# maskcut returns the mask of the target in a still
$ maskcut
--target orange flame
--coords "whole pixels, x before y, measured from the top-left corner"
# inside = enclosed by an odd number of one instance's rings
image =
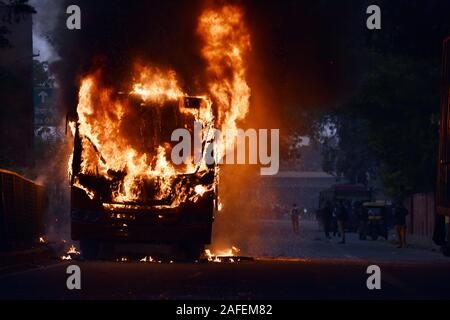
[[[161,102],[167,100],[177,100],[179,97],[184,95],[178,84],[176,73],[171,70],[165,72],[153,67],[145,67],[139,66],[136,68],[140,69],[138,82],[134,85],[132,93],[140,95],[144,101],[152,100]]]
[[[244,16],[241,8],[236,6],[225,6],[219,9],[208,9],[201,16],[199,21],[198,32],[201,36],[205,44],[202,53],[208,64],[207,72],[210,80],[208,84],[210,92],[215,100],[218,108],[218,122],[222,132],[235,132],[237,128],[237,121],[241,121],[245,119],[249,111],[249,106],[251,91],[246,79],[247,73],[246,62],[246,58],[251,48],[251,42],[249,33],[244,23]],[[228,139],[224,145],[219,146],[219,157],[223,156],[226,149],[233,143],[233,139]]]
[[[156,198],[161,199],[170,194],[173,178],[178,174],[192,173],[196,167],[192,165],[186,165],[184,169],[175,168],[167,158],[167,147],[163,145],[158,146],[155,154],[150,154],[145,151],[138,150],[139,146],[137,143],[132,143],[124,136],[123,121],[132,111],[132,107],[127,101],[113,98],[113,91],[99,86],[99,73],[88,76],[82,80],[79,96],[78,113],[79,132],[83,138],[81,173],[91,175],[101,175],[107,177],[110,170],[117,172],[126,172],[122,185],[113,195],[114,201],[123,202],[138,200],[140,196],[139,182],[145,179],[158,179],[160,192]],[[154,68],[144,68],[140,76],[141,82],[134,85],[133,94],[138,95],[145,101],[150,100],[160,102],[177,98],[182,95],[172,72],[165,73]],[[93,191],[87,189],[75,181],[76,185],[86,191],[91,198]]]
[[[119,185],[112,190],[112,200],[117,203],[125,203],[138,201],[142,195],[141,185],[150,181],[157,181],[157,191],[156,200],[164,199],[175,190],[176,197],[171,206],[176,206],[182,202],[188,200],[196,202],[204,193],[214,190],[214,186],[198,186],[193,190],[188,190],[182,182],[174,183],[177,176],[206,170],[205,162],[180,166],[175,166],[166,158],[171,151],[171,147],[164,143],[153,141],[151,137],[145,137],[148,141],[130,138],[130,133],[142,138],[143,133],[136,129],[142,118],[132,103],[112,89],[103,87],[101,81],[101,72],[98,71],[82,78],[77,109],[78,122],[69,124],[72,132],[78,131],[82,143],[80,174],[91,176],[100,176],[109,181],[119,174],[123,174]],[[207,97],[201,97],[204,101],[197,111],[185,106],[180,102],[188,95],[181,89],[176,73],[172,70],[163,70],[155,67],[137,66],[135,83],[131,85],[129,93],[145,102],[158,103],[162,106],[167,100],[173,103],[179,101],[179,111],[185,115],[192,116],[203,123],[202,139],[204,144],[209,141],[214,120],[223,132],[237,129],[237,122],[245,119],[249,111],[249,104],[251,92],[246,80],[247,73],[246,58],[250,50],[250,36],[243,21],[244,17],[242,10],[236,6],[225,6],[220,9],[206,9],[199,19],[198,32],[204,42],[202,54],[207,62],[208,89],[217,110],[215,119],[211,100]],[[83,190],[91,199],[95,197],[95,192],[81,183],[75,173],[68,172],[75,175],[73,185]],[[216,146],[216,156],[222,158],[227,148],[233,141],[228,140]],[[155,117],[161,112],[157,110]]]
[[[217,263],[223,262],[223,258],[228,258],[230,262],[235,262],[233,261],[235,260],[230,257],[235,257],[240,253],[240,249],[234,246],[231,247],[231,248],[223,250],[218,250],[214,252],[210,249],[206,249],[204,253],[208,261],[213,262],[219,262]]]

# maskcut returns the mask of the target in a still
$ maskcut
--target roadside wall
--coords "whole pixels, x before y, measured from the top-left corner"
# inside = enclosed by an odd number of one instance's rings
[[[431,192],[426,194],[415,194],[407,198],[404,203],[409,212],[407,219],[407,231],[409,235],[413,239],[425,241],[425,242],[432,241],[435,221],[435,195]]]
[[[0,169],[0,251],[7,251],[32,248],[43,234],[43,219],[45,207],[45,195],[44,188],[29,180],[20,176],[13,172],[6,171]]]

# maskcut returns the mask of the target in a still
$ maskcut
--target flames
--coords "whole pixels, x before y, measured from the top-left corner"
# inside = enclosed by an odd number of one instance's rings
[[[168,159],[169,146],[163,145],[157,146],[155,152],[148,152],[148,148],[142,148],[142,140],[146,138],[151,139],[151,135],[147,137],[137,136],[140,132],[131,138],[127,130],[133,122],[139,125],[139,114],[133,107],[128,100],[117,98],[111,89],[101,87],[98,73],[83,78],[79,94],[79,103],[77,108],[79,134],[83,137],[81,173],[88,175],[99,175],[112,180],[111,172],[127,172],[120,186],[113,191],[113,201],[118,202],[132,202],[140,199],[141,194],[140,184],[147,180],[157,180],[159,193],[156,198],[161,199],[167,197],[170,192],[174,177],[178,174],[188,174],[194,172],[196,168],[193,164],[186,165],[182,168],[175,168]],[[174,72],[165,72],[155,68],[144,68],[140,71],[139,82],[133,85],[131,95],[137,95],[144,101],[151,101],[161,103],[168,100],[175,100],[183,96],[175,78]],[[95,192],[75,180],[74,184],[87,193],[93,199]]]
[[[240,249],[234,246],[230,247],[232,248],[222,250],[218,250],[214,252],[210,249],[206,249],[204,253],[206,258],[209,262],[213,262],[220,263],[225,261],[226,260],[233,263],[235,262],[235,258],[240,253]]]
[[[72,244],[66,253],[66,255],[60,256],[61,260],[65,261],[68,260],[72,260],[74,256],[77,256],[81,254],[81,252],[73,245]]]
[[[144,258],[140,259],[140,262],[143,262],[152,263],[156,261],[150,256],[145,256]]]
[[[244,18],[242,8],[235,6],[225,6],[219,9],[207,9],[199,19],[198,32],[202,38],[204,43],[202,54],[207,62],[207,73],[209,79],[208,88],[218,107],[218,123],[221,131],[231,134],[223,144],[218,146],[218,155],[221,159],[233,143],[236,136],[237,122],[245,119],[249,112],[251,91],[246,79],[247,75],[246,58],[251,48],[251,42],[248,30],[243,22]]]
[[[168,159],[172,148],[166,143],[148,147],[154,142],[151,135],[144,137],[144,132],[138,128],[143,119],[142,114],[129,100],[119,95],[115,89],[106,87],[102,84],[102,71],[98,70],[82,78],[77,109],[78,121],[69,125],[72,131],[78,130],[82,146],[81,162],[79,173],[88,176],[100,177],[115,184],[112,192],[112,201],[116,203],[127,203],[139,201],[142,196],[142,186],[149,181],[155,181],[157,190],[156,199],[164,199],[170,194],[178,194],[172,205],[174,206],[188,199],[194,202],[206,192],[212,190],[213,186],[197,185],[193,190],[189,190],[181,183],[175,183],[178,175],[197,173],[206,169],[206,163],[187,163],[181,166],[176,166]],[[223,132],[237,129],[237,122],[245,119],[249,111],[249,104],[251,92],[246,80],[247,70],[245,61],[251,47],[249,34],[243,22],[244,18],[241,8],[236,6],[225,6],[218,9],[206,9],[199,19],[197,31],[204,43],[202,54],[207,63],[207,95],[201,96],[204,101],[197,112],[180,104],[179,109],[182,113],[193,116],[203,123],[202,139],[204,144],[211,138],[210,133],[213,125],[218,126]],[[133,96],[146,103],[159,104],[161,108],[155,111],[154,117],[158,117],[164,110],[166,101],[174,103],[189,95],[181,88],[176,72],[155,67],[138,65],[136,69],[134,82],[129,87],[128,96]],[[95,197],[96,191],[78,179],[75,172],[73,184],[84,191],[91,199]],[[223,157],[230,140],[216,145],[216,156]],[[118,186],[114,179],[123,174]],[[163,126],[166,124],[161,122],[155,126]]]
[[[162,102],[166,100],[175,100],[184,95],[179,86],[177,76],[174,70],[169,70],[164,72],[155,67],[137,66],[139,77],[136,84],[134,84],[132,93],[141,96],[144,101],[151,100]]]

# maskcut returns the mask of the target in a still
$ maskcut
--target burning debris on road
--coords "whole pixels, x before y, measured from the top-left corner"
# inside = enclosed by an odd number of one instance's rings
[[[241,250],[238,248],[234,246],[233,245],[230,249],[222,250],[217,250],[215,251],[210,249],[206,249],[204,253],[205,257],[206,258],[208,262],[219,263],[234,263],[243,261],[254,260],[250,257],[246,257],[240,255]]]
[[[73,245],[72,244],[68,250],[65,255],[61,256],[61,260],[73,260],[74,257],[81,255],[81,252]]]

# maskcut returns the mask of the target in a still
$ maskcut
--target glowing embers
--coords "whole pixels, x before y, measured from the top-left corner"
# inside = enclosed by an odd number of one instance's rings
[[[103,203],[102,205],[104,209],[111,211],[115,211],[134,210],[151,210],[152,206],[134,205],[130,204],[112,203]],[[116,215],[118,219],[123,218],[126,216],[124,214],[122,218],[120,214]]]
[[[140,259],[140,262],[151,263],[155,262],[155,260],[150,256],[145,256],[144,258]]]
[[[134,214],[116,213],[110,213],[109,217],[114,220],[119,220],[132,221],[136,220],[136,216]]]

